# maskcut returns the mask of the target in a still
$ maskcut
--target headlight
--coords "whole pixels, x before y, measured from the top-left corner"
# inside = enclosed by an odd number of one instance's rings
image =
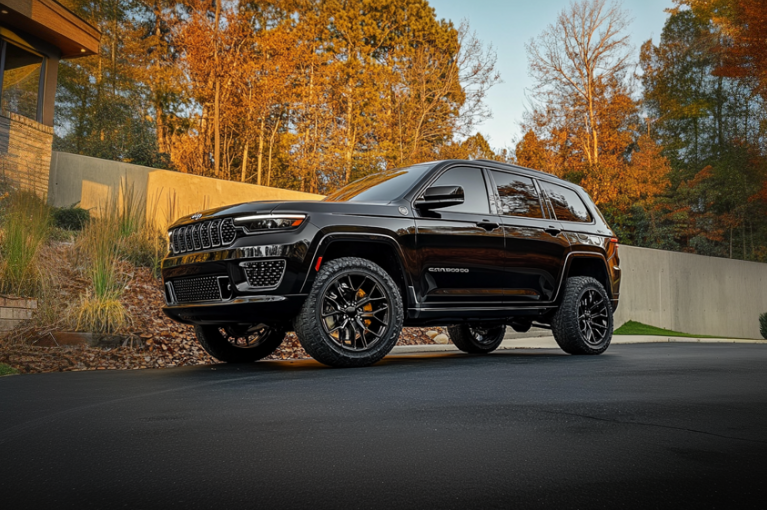
[[[278,214],[276,215],[258,215],[235,218],[234,223],[239,226],[244,227],[246,233],[250,234],[278,230],[286,230],[296,228],[302,224],[306,218],[306,215],[300,214],[286,214],[282,215]]]

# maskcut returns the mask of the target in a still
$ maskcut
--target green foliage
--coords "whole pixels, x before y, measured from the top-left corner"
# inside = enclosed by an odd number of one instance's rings
[[[14,375],[20,373],[16,369],[5,364],[0,363],[0,376]]]
[[[0,201],[1,210],[0,223],[2,230],[0,234],[0,293],[35,297],[41,292],[43,278],[38,263],[39,252],[49,233],[51,222],[50,210],[44,201],[31,192],[21,191],[7,194]]]
[[[87,225],[90,220],[90,214],[88,210],[73,206],[72,207],[60,208],[52,208],[53,223],[55,227],[66,230],[75,231],[80,231]]]
[[[634,321],[628,321],[613,332],[616,335],[637,335],[660,336],[672,336],[690,338],[716,338],[709,336],[684,333],[665,329],[649,325]]]
[[[760,326],[760,332],[763,338],[767,340],[767,313],[762,313],[759,318]]]

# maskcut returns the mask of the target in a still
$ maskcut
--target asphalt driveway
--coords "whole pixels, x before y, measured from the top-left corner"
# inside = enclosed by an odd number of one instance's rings
[[[392,356],[370,369],[327,369],[311,361],[263,362],[244,367],[224,366],[117,372],[62,373],[0,378],[0,505],[4,508],[561,508],[681,508],[764,507],[767,494],[767,346],[704,344],[615,345],[600,357],[572,357],[555,350],[508,350],[481,357],[449,353]]]

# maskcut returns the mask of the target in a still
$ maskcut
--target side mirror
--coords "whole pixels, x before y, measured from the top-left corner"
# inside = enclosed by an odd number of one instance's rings
[[[423,196],[416,200],[415,204],[419,209],[430,210],[458,205],[464,203],[464,189],[460,186],[434,186],[429,188],[424,192]]]

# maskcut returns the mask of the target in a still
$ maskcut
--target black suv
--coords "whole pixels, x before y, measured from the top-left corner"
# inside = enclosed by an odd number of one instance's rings
[[[577,186],[546,173],[486,160],[467,161],[451,160],[416,165],[366,176],[318,202],[262,201],[223,207],[181,218],[169,230],[170,252],[161,265],[167,304],[163,312],[176,321],[195,325],[197,338],[208,353],[224,362],[251,362],[269,355],[279,346],[288,330],[294,330],[307,352],[323,364],[346,367],[370,365],[385,356],[395,344],[403,326],[446,325],[452,341],[461,350],[472,353],[490,353],[502,342],[507,324],[521,333],[533,326],[551,328],[560,347],[570,354],[601,354],[612,338],[613,313],[618,303],[620,280],[617,240],[589,196]]]

